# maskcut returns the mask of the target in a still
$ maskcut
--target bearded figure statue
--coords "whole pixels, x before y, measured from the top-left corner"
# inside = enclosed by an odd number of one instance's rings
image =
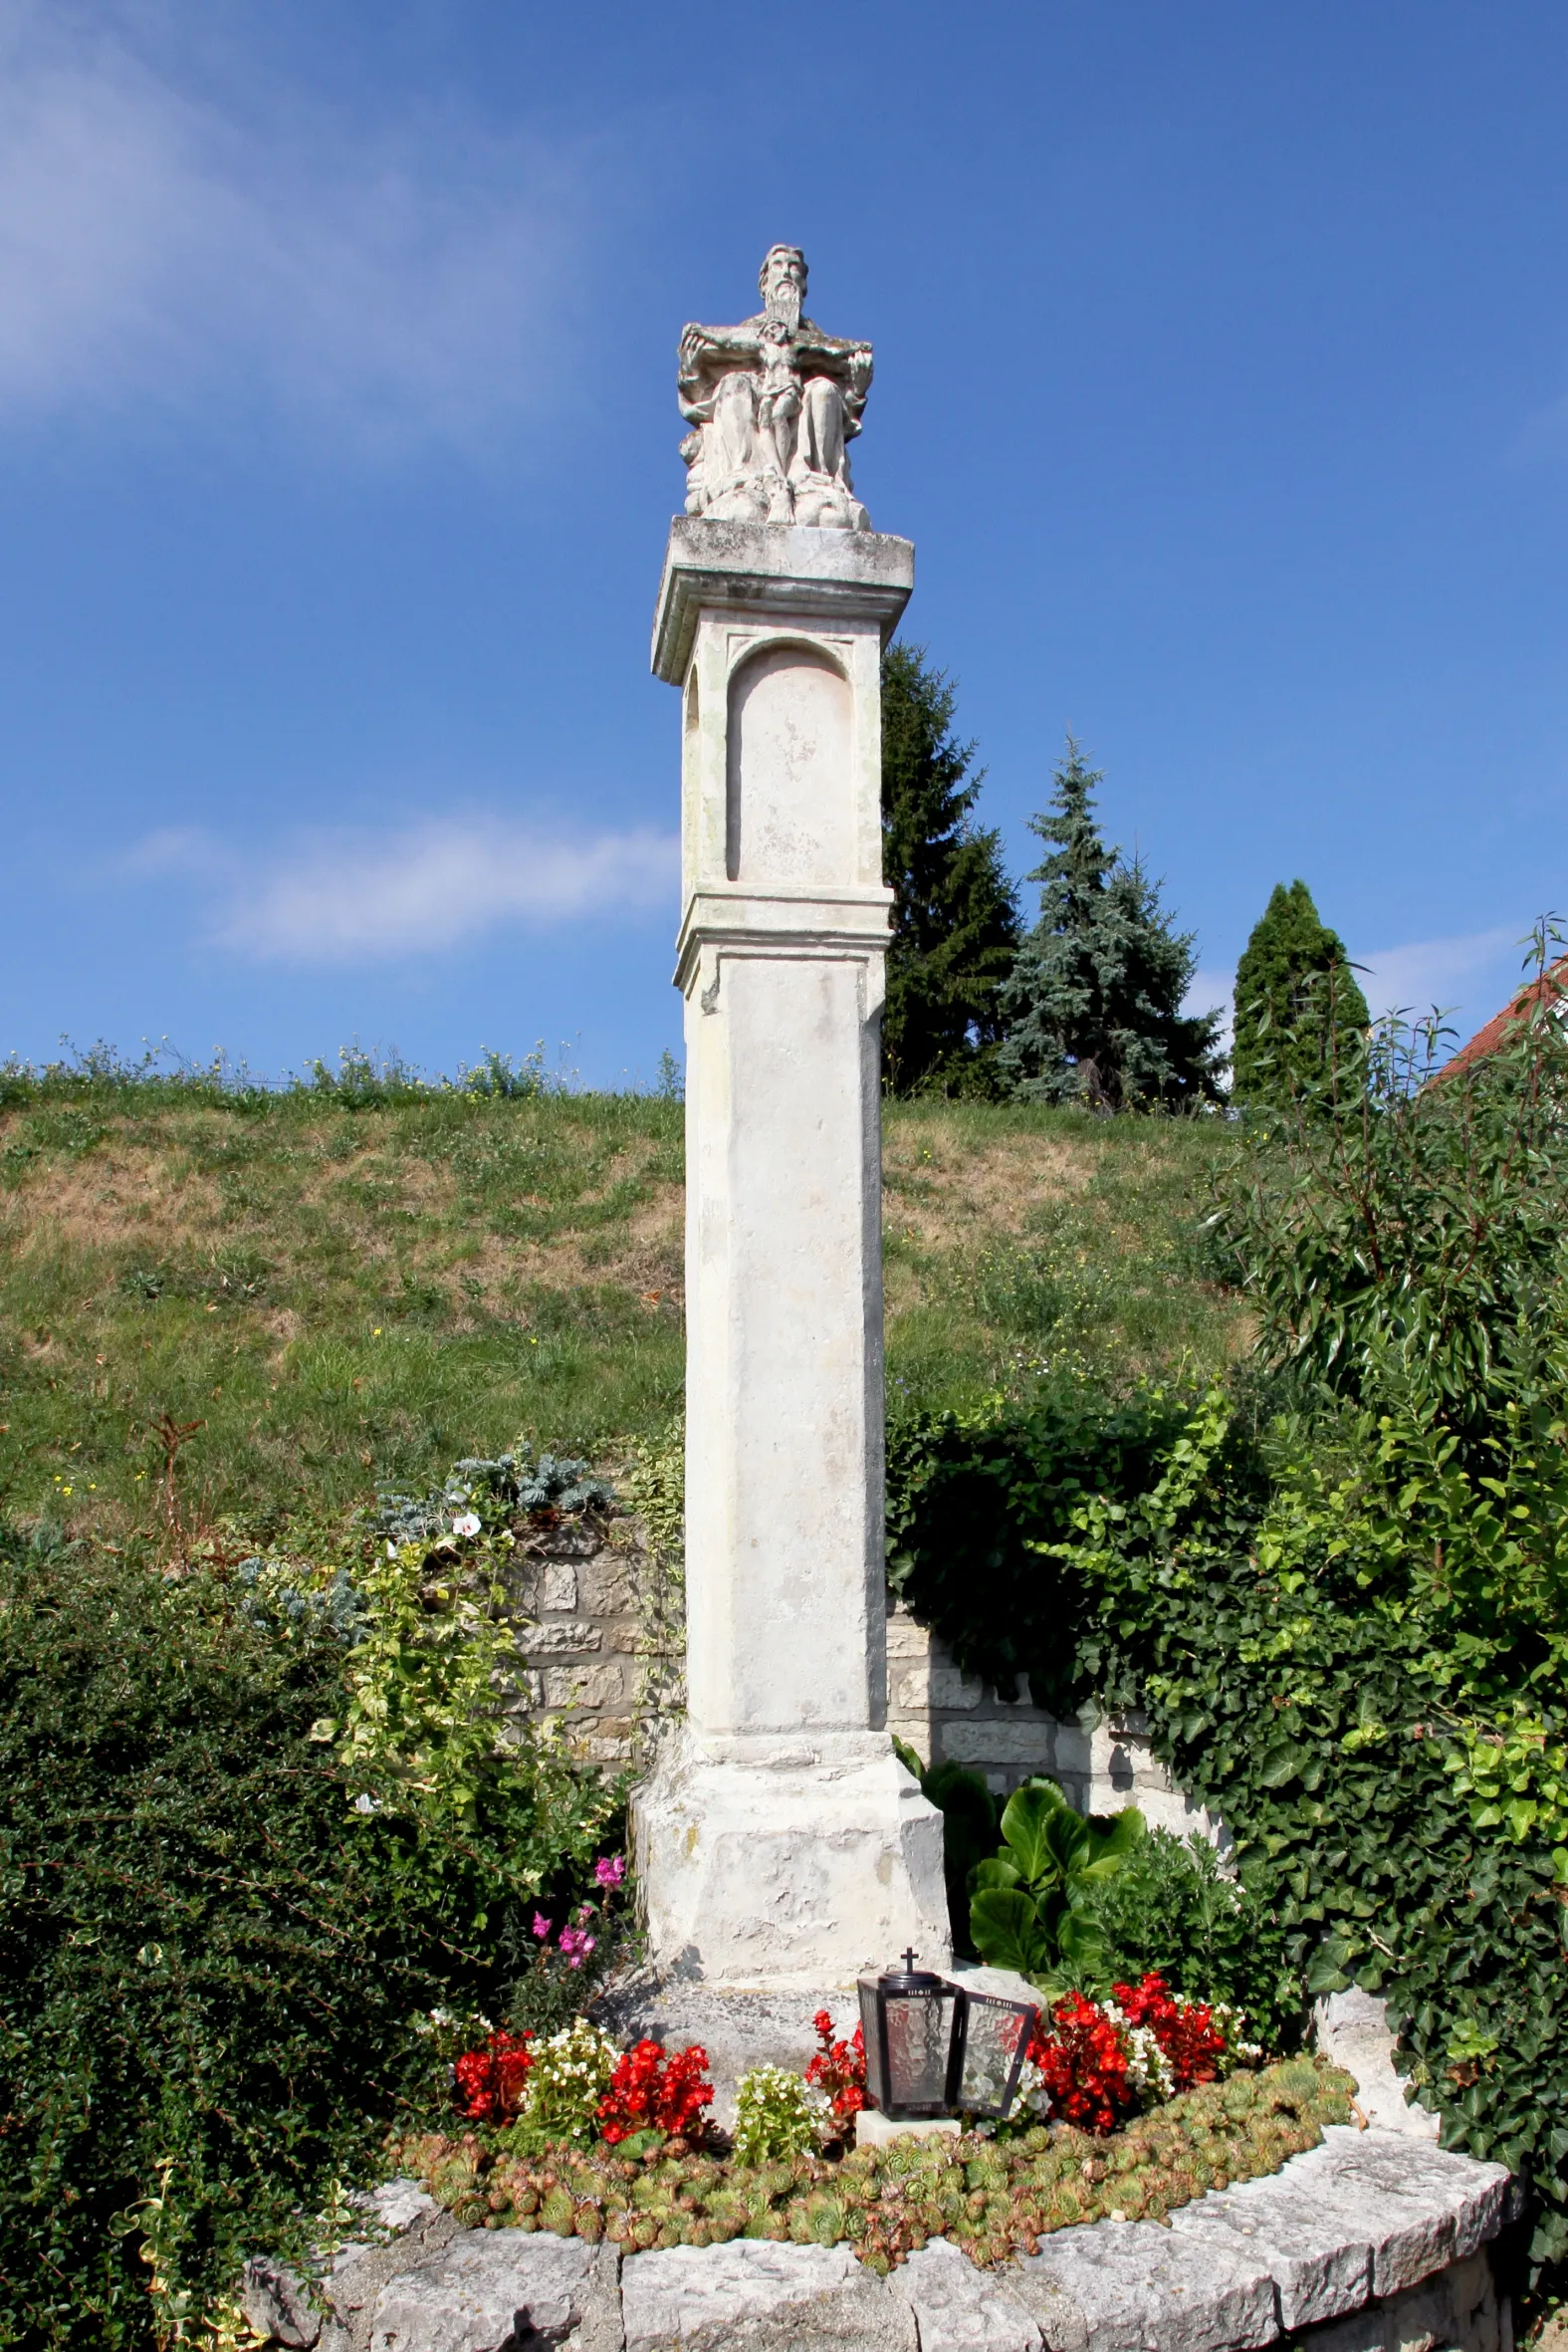
[[[682,416],[693,428],[680,447],[688,469],[686,513],[719,521],[767,522],[868,531],[870,518],[853,494],[846,445],[859,431],[873,365],[870,346],[826,335],[802,314],[808,273],[801,249],[778,244],[769,251],[759,275],[764,310],[736,328],[686,326],[678,352],[678,400]]]

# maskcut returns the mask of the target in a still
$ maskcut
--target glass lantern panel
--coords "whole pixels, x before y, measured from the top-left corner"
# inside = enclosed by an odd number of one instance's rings
[[[867,2088],[871,2102],[877,2108],[886,2109],[887,2091],[882,2075],[879,2021],[875,1979],[860,1979],[858,1985],[861,2025],[866,2058]]]
[[[1021,2056],[1024,2036],[1032,2013],[1023,2007],[978,1996],[969,1997],[965,2052],[959,2106],[971,2114],[999,2114],[1005,2111],[1015,2066]]]
[[[941,2108],[945,2102],[957,1998],[952,1991],[930,1994],[888,1995],[886,2002],[889,2076],[886,2101],[890,2108],[908,2107]]]

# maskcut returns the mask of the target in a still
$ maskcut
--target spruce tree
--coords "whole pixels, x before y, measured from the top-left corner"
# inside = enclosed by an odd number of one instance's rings
[[[884,1082],[896,1094],[996,1092],[994,1061],[1000,1027],[999,995],[1016,952],[1017,920],[1014,892],[1003,866],[1000,835],[972,822],[985,772],[971,773],[975,746],[958,742],[951,730],[957,693],[944,673],[928,666],[925,648],[894,644],[882,663],[882,799],[884,877],[895,893],[882,1035]]]
[[[1115,1109],[1218,1099],[1218,1012],[1191,1018],[1180,1010],[1197,962],[1194,935],[1177,933],[1159,890],[1138,859],[1126,860],[1100,836],[1094,790],[1104,779],[1086,767],[1070,735],[1050,806],[1028,822],[1050,852],[1027,879],[1041,884],[1039,921],[1022,943],[1002,998],[1007,1031],[997,1058],[1006,1085],[1019,1098],[1049,1101],[1081,1100]]]
[[[1280,1102],[1322,1081],[1342,1056],[1341,1048],[1368,1026],[1368,1010],[1339,936],[1321,921],[1307,885],[1299,877],[1288,887],[1277,883],[1237,965],[1232,1086],[1237,1101]]]

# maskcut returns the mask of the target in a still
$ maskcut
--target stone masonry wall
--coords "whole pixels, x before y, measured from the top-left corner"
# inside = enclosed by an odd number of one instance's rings
[[[520,1617],[517,1715],[555,1724],[583,1761],[612,1764],[640,1762],[652,1731],[682,1705],[680,1592],[650,1559],[636,1518],[613,1513],[569,1518],[534,1529],[517,1553],[511,1588]],[[1077,1809],[1107,1812],[1135,1802],[1151,1823],[1184,1833],[1220,1834],[1209,1816],[1183,1799],[1151,1753],[1139,1719],[1056,1721],[1023,1697],[1010,1703],[955,1666],[947,1649],[900,1606],[890,1606],[888,1622],[889,1727],[927,1762],[953,1760],[980,1772],[1000,1795],[1039,1771],[1055,1777]]]
[[[671,1626],[668,1581],[650,1558],[637,1520],[614,1512],[573,1516],[534,1525],[515,1554],[508,1585],[519,1620],[518,1642],[521,1660],[512,1715],[559,1728],[573,1753],[587,1762],[612,1765],[638,1762],[654,1724],[682,1704],[679,1608]]]

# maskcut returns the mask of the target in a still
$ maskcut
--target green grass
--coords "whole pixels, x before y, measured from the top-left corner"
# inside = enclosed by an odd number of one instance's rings
[[[890,1105],[885,1125],[884,1241],[890,1410],[975,1404],[986,1394],[1074,1375],[1116,1388],[1142,1376],[1201,1382],[1223,1371],[1250,1343],[1250,1319],[1234,1294],[1207,1277],[1198,1229],[1217,1167],[1232,1147],[1223,1122],[1148,1118],[1111,1119],[1043,1107],[915,1103]]]
[[[189,1520],[236,1516],[259,1533],[303,1506],[335,1512],[382,1483],[427,1485],[461,1452],[496,1450],[515,1436],[589,1455],[661,1425],[679,1408],[682,1376],[682,1112],[655,1097],[550,1093],[511,1098],[434,1092],[356,1104],[310,1088],[270,1095],[155,1082],[40,1087],[0,1110],[0,1505],[120,1535],[152,1522],[162,1453],[156,1423],[198,1424],[179,1456],[181,1507]],[[1072,1112],[937,1104],[888,1106],[887,1267],[890,1408],[961,1403],[1068,1370],[1118,1383],[1142,1373],[1204,1376],[1246,1345],[1246,1319],[1232,1296],[1201,1279],[1191,1236],[1225,1132],[1217,1123],[1099,1120]]]

